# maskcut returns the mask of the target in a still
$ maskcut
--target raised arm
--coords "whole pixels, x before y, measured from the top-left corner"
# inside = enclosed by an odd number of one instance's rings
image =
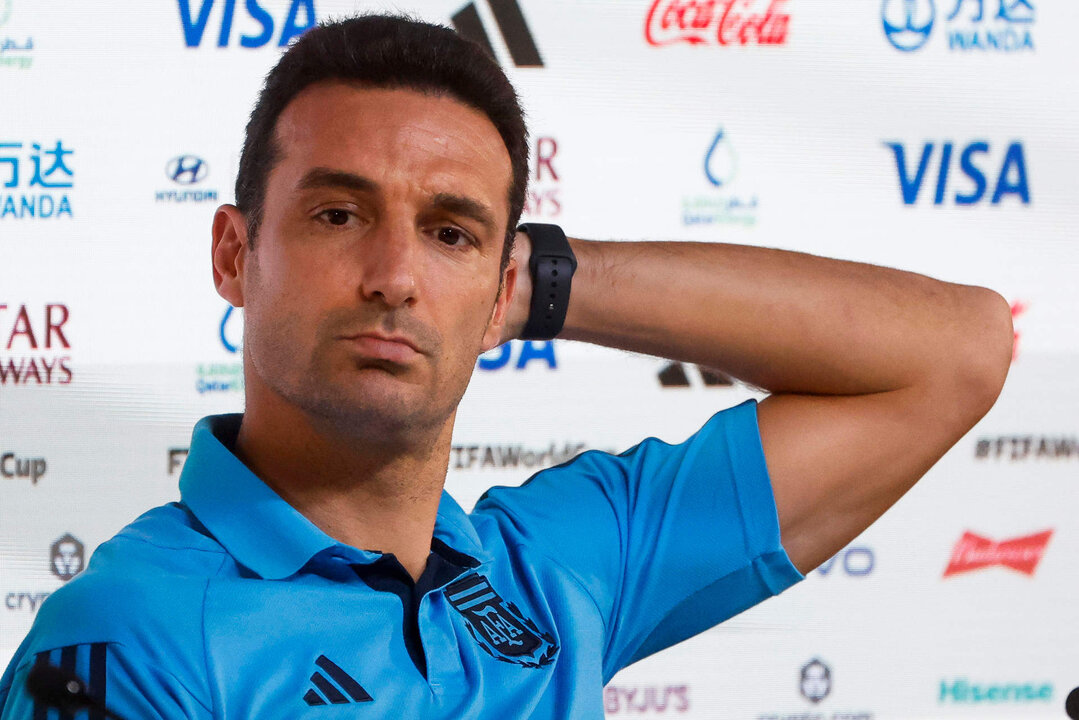
[[[878,518],[990,409],[1001,389],[1010,364],[1013,337],[1009,304],[998,294],[985,288],[948,283],[904,271],[793,252],[727,244],[648,242],[593,242],[570,239],[579,263],[562,337],[713,367],[772,394],[758,405],[760,432],[776,500],[784,546],[795,566],[804,573],[824,562]],[[506,333],[515,338],[523,327],[532,286],[526,272],[520,273]],[[530,248],[527,236],[518,233],[515,258],[525,268]]]

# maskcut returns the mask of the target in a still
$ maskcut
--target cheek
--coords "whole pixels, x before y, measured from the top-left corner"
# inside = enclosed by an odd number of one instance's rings
[[[493,311],[494,290],[487,291],[470,288],[467,292],[463,289],[457,294],[451,294],[438,301],[443,310],[439,311],[442,316],[440,325],[444,330],[446,355],[453,358],[453,364],[459,371],[470,375],[482,348],[483,338]]]

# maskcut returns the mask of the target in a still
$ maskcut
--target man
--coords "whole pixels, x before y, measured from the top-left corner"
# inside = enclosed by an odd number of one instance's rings
[[[221,206],[213,223],[213,276],[220,295],[245,311],[246,412],[200,421],[181,479],[181,503],[152,510],[98,549],[85,573],[49,599],[0,684],[1,718],[47,717],[24,688],[34,665],[58,664],[87,678],[90,695],[128,718],[325,718],[334,705],[348,705],[349,717],[599,718],[602,686],[621,668],[728,618],[794,583],[870,525],[992,406],[1009,367],[1012,337],[1009,306],[997,293],[898,271],[780,251],[718,244],[565,242],[549,225],[513,232],[523,204],[527,158],[524,126],[513,90],[493,60],[449,31],[400,18],[369,16],[316,28],[289,50],[270,75],[250,120],[237,183],[237,206]],[[491,490],[467,516],[443,490],[454,417],[478,354],[521,334],[548,336],[564,337],[716,367],[772,394],[721,412],[680,446],[649,439],[618,457],[593,451],[535,476],[521,488]]]

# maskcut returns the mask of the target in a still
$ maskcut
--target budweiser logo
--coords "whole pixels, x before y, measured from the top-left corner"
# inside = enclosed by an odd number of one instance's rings
[[[1044,553],[1053,531],[1049,530],[1043,532],[997,543],[989,539],[970,532],[965,532],[955,547],[948,565],[944,573],[944,577],[997,565],[1003,566],[1032,576]]]
[[[654,0],[646,19],[645,36],[649,44],[656,46],[684,42],[695,45],[715,43],[722,45],[745,45],[750,44],[773,45],[786,43],[790,16],[782,11],[787,0],[769,0],[767,7],[757,0]]]

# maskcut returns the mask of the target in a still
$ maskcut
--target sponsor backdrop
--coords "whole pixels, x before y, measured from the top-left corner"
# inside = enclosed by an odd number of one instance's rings
[[[683,239],[771,246],[882,264],[996,289],[1012,301],[1016,331],[1013,369],[998,405],[890,513],[796,588],[709,632],[627,669],[603,691],[608,717],[811,718],[1063,717],[1064,696],[1079,682],[1079,626],[1076,622],[1079,494],[1079,253],[1076,166],[1079,162],[1078,4],[1062,0],[427,0],[392,5],[455,28],[491,48],[523,96],[533,138],[528,218],[562,223],[571,235],[603,239]],[[242,311],[230,308],[213,291],[209,264],[210,221],[216,204],[230,201],[244,124],[263,76],[287,44],[318,19],[386,6],[357,0],[179,0],[76,3],[53,0],[0,0],[0,539],[0,663],[6,664],[47,595],[79,573],[98,545],[147,507],[175,499],[192,425],[201,415],[242,409]],[[716,411],[754,395],[753,390],[702,368],[557,341],[513,342],[481,357],[459,415],[446,483],[467,508],[492,484],[512,484],[589,448],[622,450],[648,435],[680,441]]]

